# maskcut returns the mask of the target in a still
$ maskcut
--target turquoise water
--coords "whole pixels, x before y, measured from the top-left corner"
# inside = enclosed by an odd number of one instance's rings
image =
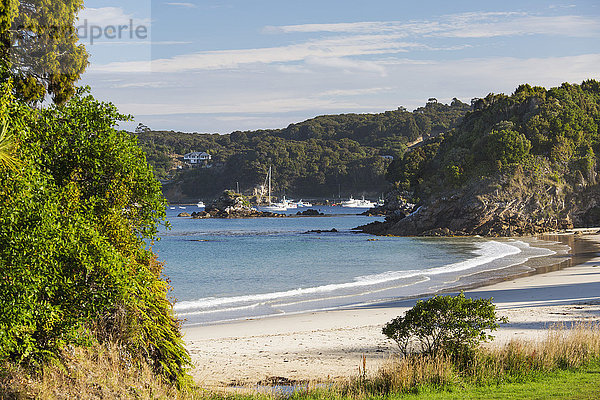
[[[342,214],[359,211],[334,207],[319,207],[330,217],[302,217],[247,219],[195,219],[175,217],[181,211],[194,212],[196,207],[168,210],[168,216],[173,228],[163,234],[154,249],[165,264],[165,272],[171,281],[176,313],[189,324],[202,324],[228,320],[336,308],[433,292],[449,287],[460,277],[489,269],[500,269],[532,257],[548,254],[546,249],[535,249],[520,241],[501,242],[478,239],[438,239],[377,237],[351,232],[352,228],[381,218]],[[328,230],[336,228],[338,233],[304,233],[310,230]]]

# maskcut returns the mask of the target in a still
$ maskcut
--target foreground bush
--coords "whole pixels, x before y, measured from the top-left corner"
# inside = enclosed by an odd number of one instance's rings
[[[180,381],[185,377],[184,370],[189,361],[167,294],[169,288],[161,276],[162,268],[144,242],[153,239],[165,215],[165,205],[160,188],[135,140],[126,133],[115,129],[117,122],[128,118],[118,113],[114,105],[98,102],[82,90],[65,105],[33,109],[11,98],[9,85],[3,85],[0,103],[0,118],[7,127],[17,149],[18,168],[10,168],[0,165],[0,359],[26,366],[40,368],[46,363],[60,357],[66,345],[89,346],[98,343],[116,342],[134,358],[146,359],[156,372],[166,380]]]
[[[495,306],[490,299],[474,299],[466,298],[463,293],[456,296],[435,296],[425,301],[419,300],[415,306],[406,312],[405,316],[399,316],[385,325],[382,330],[383,334],[395,341],[404,355],[408,355],[410,346],[413,340],[416,340],[423,354],[436,356],[442,354],[450,356],[456,359],[468,357],[479,344],[492,338],[488,332],[497,329],[499,323],[506,320],[502,318],[498,318],[495,313]]]

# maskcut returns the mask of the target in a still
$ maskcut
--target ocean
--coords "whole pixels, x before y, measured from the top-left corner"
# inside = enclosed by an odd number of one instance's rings
[[[187,325],[208,324],[232,320],[263,317],[272,315],[334,309],[429,294],[528,270],[522,263],[533,258],[552,255],[556,252],[546,246],[539,247],[526,241],[509,239],[493,240],[478,238],[419,238],[379,237],[353,232],[352,228],[383,218],[351,215],[364,210],[335,207],[312,207],[332,216],[246,219],[203,219],[177,218],[178,213],[198,211],[196,206],[187,206],[185,210],[179,208],[166,210],[172,229],[163,231],[153,249],[165,264],[165,275],[170,279],[175,313]],[[312,230],[330,230],[336,228],[337,233],[306,233]]]

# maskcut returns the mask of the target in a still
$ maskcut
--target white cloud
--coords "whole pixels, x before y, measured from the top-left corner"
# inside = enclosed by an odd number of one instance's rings
[[[357,35],[351,36],[311,40],[303,43],[277,47],[249,49],[210,51],[201,52],[177,56],[167,59],[153,60],[151,64],[147,62],[119,62],[102,65],[94,65],[90,67],[89,71],[114,72],[131,72],[148,71],[169,73],[202,70],[237,68],[242,65],[253,64],[265,64],[294,62],[310,60],[314,63],[331,66],[336,63],[340,66],[346,68],[368,68],[379,73],[384,73],[381,67],[365,62],[355,62],[351,60],[340,60],[345,57],[391,54],[406,52],[410,49],[423,48],[421,44],[399,41],[398,35]]]
[[[192,3],[186,2],[168,2],[164,4],[166,4],[171,6],[187,8],[197,8],[197,5]]]
[[[356,109],[359,105],[353,102],[337,102],[332,100],[320,99],[313,97],[306,97],[302,98],[294,97],[281,97],[254,101],[245,101],[234,104],[230,102],[205,104],[173,103],[132,103],[122,104],[121,107],[126,112],[141,115],[166,115],[189,114],[239,114],[276,113],[285,113],[310,109],[316,109],[328,110],[337,109],[341,107],[345,109]]]
[[[550,87],[565,82],[579,82],[589,78],[600,79],[597,67],[600,63],[600,53],[579,56],[520,59],[509,57],[420,62],[388,63],[388,76],[373,78],[364,73],[351,74],[345,78],[333,70],[325,74],[313,74],[308,80],[280,82],[272,75],[267,81],[279,82],[266,89],[263,80],[250,85],[240,92],[230,88],[218,94],[209,86],[222,87],[218,74],[212,73],[196,86],[190,88],[190,93],[173,97],[158,94],[144,102],[135,103],[127,101],[118,104],[123,112],[145,116],[194,114],[243,119],[253,114],[275,116],[288,113],[310,116],[317,112],[371,112],[393,109],[401,105],[413,108],[422,105],[430,96],[446,101],[455,97],[468,101],[473,97],[483,96],[490,92],[512,92],[521,82]],[[228,81],[235,79],[234,83],[257,79],[251,72],[241,73],[231,78],[227,73],[220,78]],[[248,121],[249,125],[237,125],[241,129],[261,127],[260,120]],[[375,82],[384,83],[384,86],[374,86]],[[164,87],[172,87],[173,83],[169,81]],[[207,130],[219,130],[215,125]],[[131,87],[142,86],[133,83]],[[232,129],[234,120],[230,119]]]
[[[341,96],[357,96],[375,94],[385,92],[393,91],[395,89],[391,87],[377,87],[373,88],[368,88],[346,89],[339,89],[326,91],[318,94],[320,96],[332,96],[336,97]]]
[[[136,82],[120,83],[112,85],[112,87],[116,89],[133,88],[150,88],[154,89],[159,88],[172,87],[171,83],[159,81],[144,81],[140,82]]]
[[[458,23],[450,24],[447,29],[432,34],[443,37],[468,38],[486,38],[502,36],[513,36],[532,35],[536,34],[554,36],[581,37],[593,37],[600,33],[600,20],[579,16],[559,16],[555,17],[541,16],[532,16],[528,15],[504,21],[497,20],[477,22],[470,20],[465,20]]]
[[[84,8],[78,15],[78,19],[79,21],[77,25],[82,25],[86,20],[89,26],[93,25],[103,27],[110,26],[129,25],[131,20],[137,25],[150,25],[150,18],[138,18],[133,14],[125,12],[124,8],[116,7],[103,7],[101,8]],[[145,11],[149,12],[149,10],[141,10]]]
[[[387,74],[385,67],[377,62],[369,61],[340,57],[309,57],[305,59],[307,66],[312,66],[332,68],[346,72],[351,73],[358,71],[373,73],[383,76]]]
[[[385,21],[321,24],[312,24],[277,26],[269,26],[264,29],[264,33],[340,33],[363,34],[388,33],[404,37],[417,36],[430,36],[468,38],[480,38],[500,36],[513,36],[537,34],[559,36],[582,37],[592,37],[600,33],[600,22],[595,18],[571,15],[561,16],[539,16],[518,12],[481,12],[479,13],[464,13],[444,16],[434,21],[425,20],[405,22],[395,21]]]

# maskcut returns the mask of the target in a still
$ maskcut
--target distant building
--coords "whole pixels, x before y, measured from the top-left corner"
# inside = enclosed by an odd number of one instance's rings
[[[387,160],[393,161],[394,159],[394,157],[390,155],[382,155],[381,157]]]
[[[212,159],[211,155],[205,152],[192,152],[184,155],[184,161],[189,164],[193,166],[202,164],[206,164]]]

